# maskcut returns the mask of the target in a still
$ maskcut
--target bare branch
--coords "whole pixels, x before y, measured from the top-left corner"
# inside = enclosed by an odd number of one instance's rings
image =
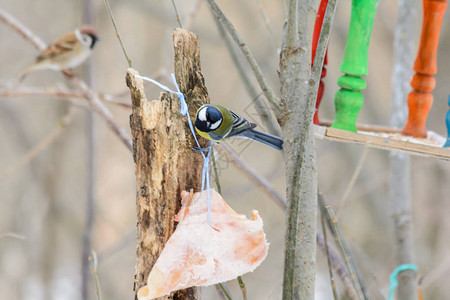
[[[253,71],[258,82],[267,99],[275,111],[276,116],[278,117],[282,114],[282,110],[280,106],[280,100],[273,91],[269,85],[260,68],[256,60],[248,47],[237,31],[234,26],[226,16],[218,5],[215,0],[207,0],[208,3],[216,18],[222,23],[241,50],[241,51],[246,58],[250,66]]]
[[[312,123],[315,101],[311,102],[308,96],[311,70],[311,55],[312,33],[316,16],[315,11],[315,1],[311,0],[306,1],[290,0],[288,4],[288,18],[280,56],[281,101],[287,111],[278,121],[283,129],[285,142],[283,146],[286,166],[286,187],[287,213],[283,283],[283,299],[296,299],[313,300],[316,270],[316,245],[315,241],[317,226],[317,168]]]
[[[339,220],[339,218],[346,200],[348,197],[355,183],[357,178],[361,171],[370,148],[366,145],[365,144],[363,152],[360,157],[358,161],[357,165],[347,186],[345,190],[343,195],[339,201],[336,208],[336,220]]]
[[[345,260],[345,262],[350,273],[353,284],[358,296],[358,300],[363,300],[367,299],[364,294],[362,286],[364,286],[362,279],[358,274],[356,266],[354,263],[350,250],[339,228],[333,211],[330,206],[325,203],[323,196],[319,193],[319,202],[321,206],[323,206],[328,225],[341,253]]]
[[[124,45],[121,38],[120,34],[116,25],[115,19],[114,19],[111,8],[109,4],[108,0],[104,0],[104,3],[108,12],[112,23],[115,30],[115,33],[118,39],[129,67],[131,68],[132,67],[132,63],[131,60],[128,55]]]
[[[46,49],[47,48],[47,44],[41,39],[36,35],[28,28],[24,25],[18,20],[3,9],[0,9],[0,18],[3,22],[9,26],[25,39],[29,41],[38,51],[42,51]]]
[[[450,257],[449,255],[446,259],[439,261],[437,265],[426,274],[425,275],[422,283],[422,287],[425,289],[431,285],[436,281],[447,277],[445,275],[450,269]]]
[[[403,127],[407,120],[408,116],[408,111],[405,101],[409,92],[411,91],[410,80],[412,73],[413,63],[416,52],[414,38],[416,34],[416,30],[415,26],[418,22],[417,1],[411,1],[401,0],[397,2],[398,11],[397,22],[394,35],[394,56],[392,70],[391,100],[392,106],[390,125],[397,127]],[[411,212],[411,157],[407,154],[394,152],[390,152],[389,185],[389,194],[390,212],[394,228],[395,260],[397,265],[408,264],[415,264],[414,249],[414,233],[413,220]],[[418,286],[416,280],[417,272],[413,270],[406,270],[398,274],[398,284],[397,295],[398,299],[402,299],[415,300],[419,299],[417,291]]]
[[[0,181],[2,181],[16,172],[26,165],[39,154],[48,147],[51,143],[55,141],[57,137],[61,134],[63,130],[72,120],[73,115],[74,111],[71,106],[68,111],[61,119],[58,123],[58,126],[46,137],[39,143],[34,147],[28,151],[25,155],[11,166],[4,171],[0,176]]]
[[[190,30],[191,27],[193,23],[194,18],[196,14],[199,10],[200,6],[203,2],[202,0],[197,0],[192,7],[192,8],[189,13],[187,19],[186,26],[186,30]]]
[[[178,23],[180,28],[184,28],[184,27],[181,20],[177,6],[176,1],[177,0],[172,0],[172,2],[175,12],[176,16],[176,20]]]
[[[253,182],[256,186],[260,188],[282,209],[286,209],[286,202],[282,195],[272,188],[268,182],[260,175],[255,171],[249,167],[247,163],[240,158],[229,146],[224,143],[214,147],[226,157],[233,165]],[[353,287],[351,279],[342,261],[336,252],[331,247],[328,250],[331,265],[343,283],[344,286],[347,293],[352,300],[358,299],[356,295],[356,291]],[[320,234],[316,234],[316,239],[318,244],[325,254],[324,239]]]
[[[90,270],[93,276],[95,284],[96,296],[97,294],[97,300],[102,300],[102,298],[100,286],[100,282],[98,277],[97,268],[98,264],[97,255],[94,251],[91,251],[91,254],[88,259],[89,261]]]
[[[86,102],[85,97],[81,92],[77,90],[61,89],[37,88],[33,87],[22,88],[13,90],[4,90],[0,89],[0,98],[6,98],[29,97],[37,97],[54,98],[68,101],[75,106],[86,109],[90,108]],[[99,99],[103,102],[110,104],[120,106],[126,108],[131,108],[131,103],[115,100],[123,95],[119,94],[107,94],[99,93]]]
[[[256,186],[260,188],[282,208],[284,209],[286,207],[286,203],[283,196],[272,187],[270,185],[265,178],[260,175],[250,167],[226,144],[223,143],[215,147],[219,152],[226,156],[229,161],[239,170],[251,180]]]
[[[225,32],[225,28],[223,24],[216,18],[214,18],[220,34],[223,39],[234,64],[237,69],[241,79],[245,87],[247,92],[256,104],[255,107],[260,117],[264,123],[267,127],[268,131],[272,134],[279,136],[282,135],[279,128],[271,117],[268,112],[268,108],[266,104],[259,96],[250,79],[250,78],[239,57],[235,47],[233,45],[229,35]]]
[[[132,143],[131,139],[125,129],[118,125],[110,111],[106,108],[100,100],[97,94],[88,87],[85,82],[78,78],[73,76],[69,76],[63,72],[69,79],[80,91],[88,101],[91,108],[92,109],[105,119],[108,125],[119,137],[126,146],[132,151]],[[34,35],[30,35],[31,31],[26,28],[23,24],[18,23],[17,20],[2,10],[0,10],[2,16],[7,16],[7,20],[13,20],[12,24],[17,26],[15,27],[11,27],[25,37],[37,47],[37,44],[35,44],[35,40],[41,40]],[[2,20],[6,20],[3,17]],[[18,27],[17,24],[21,24]]]
[[[6,232],[4,233],[0,233],[0,239],[7,237],[23,240],[27,239],[22,235],[17,233],[11,232]]]
[[[328,253],[332,269],[334,270],[341,280],[343,284],[345,290],[347,294],[351,300],[357,300],[358,298],[356,291],[353,286],[352,280],[350,275],[345,267],[345,264],[333,248],[329,247],[328,249]],[[325,243],[324,239],[321,235],[317,234],[316,237],[317,244],[321,250],[325,253]]]
[[[241,276],[238,276],[237,278],[240,288],[242,292],[243,298],[243,300],[247,300],[247,296],[246,287],[243,281]]]
[[[272,27],[268,18],[263,7],[261,0],[256,0],[260,14],[263,20],[267,30],[269,32],[270,38],[271,43],[277,53],[278,54],[279,54],[279,50],[277,46],[277,42],[276,41],[275,36],[273,33]]]
[[[30,96],[35,97],[52,97],[61,98],[69,100],[74,98],[77,99],[84,99],[84,95],[80,92],[76,90],[62,89],[43,88],[27,87],[21,87],[20,89],[6,90],[0,89],[0,97],[8,98],[11,97],[26,97]]]
[[[80,90],[88,101],[91,108],[93,110],[97,113],[104,118],[108,125],[112,130],[122,141],[131,151],[132,149],[132,141],[129,135],[126,130],[117,123],[112,114],[104,104],[100,100],[97,94],[88,87],[85,82],[80,79],[76,77],[71,77],[69,81]]]
[[[325,225],[325,216],[324,207],[320,205],[321,217],[321,221],[323,236],[324,246],[327,259],[327,261],[329,272],[330,281],[332,289],[333,295],[333,299],[335,300],[339,299],[337,294],[336,287],[334,280],[331,264],[331,261],[329,252],[329,248],[327,238],[327,231]]]

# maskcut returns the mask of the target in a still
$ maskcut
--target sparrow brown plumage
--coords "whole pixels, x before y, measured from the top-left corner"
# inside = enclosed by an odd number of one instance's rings
[[[28,73],[37,70],[44,70],[49,69],[57,71],[68,70],[72,69],[85,62],[92,52],[92,50],[99,39],[95,28],[91,26],[82,26],[74,31],[67,33],[60,37],[53,43],[40,53],[40,55],[36,58],[36,62],[23,71],[20,77],[20,82],[24,79]]]

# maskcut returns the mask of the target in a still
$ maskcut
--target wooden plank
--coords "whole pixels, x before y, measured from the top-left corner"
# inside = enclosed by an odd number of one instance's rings
[[[324,126],[314,125],[314,130],[316,138],[341,142],[354,143],[368,145],[369,147],[391,151],[398,151],[420,156],[434,157],[439,159],[450,160],[450,148],[442,148],[442,146],[445,142],[446,139],[432,132],[428,132],[428,138],[424,139],[401,135],[400,133],[365,131],[352,132],[333,128],[329,128]]]

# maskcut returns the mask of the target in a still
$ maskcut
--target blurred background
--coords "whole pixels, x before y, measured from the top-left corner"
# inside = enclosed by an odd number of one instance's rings
[[[82,241],[86,218],[87,176],[87,146],[86,111],[76,107],[73,119],[54,142],[49,145],[30,162],[0,178],[0,234],[15,233],[24,239],[4,236],[0,239],[0,299],[81,299],[81,263]],[[134,164],[130,152],[105,124],[103,119],[95,118],[95,201],[96,205],[92,248],[98,255],[98,275],[104,299],[132,299],[135,264],[135,234],[136,220]],[[356,182],[347,199],[340,220],[343,232],[349,242],[374,300],[386,297],[389,284],[389,275],[396,266],[393,232],[388,199],[389,152],[370,149]],[[420,276],[425,276],[423,287],[426,299],[445,299],[450,292],[448,277],[450,273],[450,183],[450,166],[447,161],[413,156],[411,168],[411,196],[415,234],[414,247]],[[178,26],[171,1],[149,0],[110,0],[112,10],[134,68],[141,74],[158,78],[162,83],[171,85],[168,75],[173,69],[172,30]],[[259,210],[270,247],[267,259],[254,272],[243,276],[250,299],[280,299],[282,278],[285,212],[223,158],[219,158],[220,179],[224,198],[237,212],[249,215],[251,209]],[[264,126],[254,113],[252,98],[248,95],[205,2],[194,0],[178,1],[178,8],[183,22],[192,21],[191,30],[199,36],[202,68],[212,102],[224,105]],[[0,174],[12,167],[54,130],[71,105],[61,98],[34,97],[0,97]],[[274,90],[279,92],[278,65],[285,13],[283,1],[256,0],[236,1],[218,1],[249,46]],[[391,84],[393,41],[397,12],[397,1],[380,1],[373,28],[369,52],[367,88],[364,92],[365,102],[358,119],[358,123],[388,125],[391,114]],[[93,55],[93,89],[101,93],[118,95],[120,101],[129,102],[125,80],[127,64],[102,0],[94,0],[93,14],[100,38]],[[41,0],[37,1],[1,0],[0,7],[12,14],[48,43],[82,24],[82,1]],[[364,146],[317,140],[319,187],[327,200],[334,208],[344,193],[363,151]],[[343,55],[350,14],[351,0],[339,1],[330,39],[325,93],[320,110],[320,118],[332,120],[334,116],[334,94],[338,88],[339,66]],[[450,84],[450,19],[448,11],[441,28],[434,102],[428,118],[428,129],[446,137],[445,117]],[[37,50],[5,24],[0,22],[0,88],[10,86],[24,68],[34,62]],[[283,194],[286,188],[282,154],[254,142],[245,146],[231,142],[241,157]],[[59,72],[43,71],[29,74],[23,86],[47,88],[66,87],[68,83]],[[332,299],[324,254],[318,249],[317,299]],[[108,104],[118,123],[129,131],[129,108]],[[422,8],[420,1],[413,1],[419,14],[415,40],[416,45],[420,34]],[[202,288],[203,299],[218,299],[215,288]],[[148,99],[158,99],[161,90],[149,85],[146,89]],[[237,281],[228,283],[235,300],[241,297]],[[90,299],[95,299],[94,281],[89,277]],[[84,74],[82,66],[74,72]]]

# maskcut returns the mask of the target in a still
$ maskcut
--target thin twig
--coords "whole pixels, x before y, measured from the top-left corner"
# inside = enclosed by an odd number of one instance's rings
[[[218,174],[219,174],[218,171],[217,165],[215,157],[215,153],[213,149],[211,155],[212,165],[213,163],[214,176],[216,187],[219,194],[222,194],[221,189],[220,180]]]
[[[98,263],[100,264],[105,260],[112,256],[127,246],[132,244],[135,243],[136,237],[136,229],[134,228],[118,240],[115,244],[104,250],[97,255],[98,259]]]
[[[132,108],[132,104],[131,103],[115,100],[111,97],[109,97],[110,95],[105,94],[100,96],[100,100],[101,100],[106,103],[116,105],[124,108],[128,108],[128,109]]]
[[[437,266],[426,274],[425,275],[424,277],[421,285],[424,290],[426,288],[433,284],[436,280],[448,278],[447,277],[443,275],[448,272],[450,269],[450,256],[445,259],[446,260],[441,260]]]
[[[340,257],[330,246],[328,249],[329,254],[328,256],[330,259],[331,265],[336,274],[339,276],[349,299],[353,300],[357,300],[358,298],[355,288],[353,286],[352,279],[345,266],[345,264]],[[325,252],[325,241],[322,235],[316,234],[316,240],[317,244],[322,251]]]
[[[96,183],[95,160],[96,145],[95,130],[95,114],[91,109],[86,112],[87,116],[86,121],[86,162],[86,177],[87,181],[86,190],[86,203],[85,212],[86,216],[82,242],[81,273],[81,291],[82,299],[87,300],[89,299],[89,291],[88,287],[89,277],[89,262],[91,254],[93,230],[95,214],[95,187]],[[83,0],[83,22],[89,24],[94,24],[93,7],[93,0]],[[92,89],[93,87],[92,56],[84,63],[84,76],[86,84]],[[93,253],[95,259],[95,263],[97,263],[97,258],[95,253]]]
[[[78,91],[50,89],[30,88],[20,88],[22,89],[10,90],[0,90],[0,98],[26,97],[44,97],[47,99],[54,99],[68,101],[73,105],[80,108],[89,109],[89,106],[86,102],[83,95]]]
[[[330,280],[331,285],[334,299],[339,299],[337,294],[336,287],[333,275],[332,269],[330,256],[329,252],[329,248],[327,240],[327,234],[325,224],[325,214],[324,207],[319,203],[321,214],[321,221],[323,236],[325,252],[326,254],[328,267]]]
[[[341,216],[343,205],[344,207],[345,202],[349,195],[355,183],[357,178],[360,173],[370,148],[369,148],[367,144],[364,147],[363,152],[360,157],[358,161],[357,165],[347,186],[345,190],[343,195],[339,201],[337,205],[336,212],[336,220],[339,220],[340,214]]]
[[[229,161],[239,170],[251,180],[255,185],[263,190],[270,198],[274,199],[276,203],[282,208],[286,208],[286,202],[283,196],[272,187],[270,185],[265,178],[260,175],[254,170],[245,163],[227,144],[221,144],[215,147],[221,153],[226,156]]]
[[[62,117],[58,123],[58,125],[53,131],[34,147],[28,151],[25,155],[11,166],[1,173],[0,178],[0,182],[4,180],[19,170],[30,162],[34,158],[50,145],[51,143],[55,141],[57,137],[61,134],[63,130],[72,120],[73,115],[74,111],[72,107],[70,107],[66,114]]]
[[[267,30],[269,32],[270,38],[271,43],[277,53],[278,54],[279,54],[279,50],[277,46],[277,42],[276,41],[275,36],[273,33],[272,27],[268,18],[264,10],[261,0],[256,0],[260,14],[263,20]]]
[[[281,132],[279,128],[269,114],[269,110],[267,106],[259,95],[254,87],[246,70],[229,36],[225,31],[224,25],[216,18],[214,18],[220,34],[224,41],[233,62],[238,71],[238,73],[247,92],[255,104],[256,109],[260,117],[266,126],[269,132],[274,135],[280,136]]]
[[[18,20],[3,9],[0,9],[0,20],[3,20],[2,21],[13,29],[20,35],[25,39],[31,42],[31,43],[38,51],[42,51],[46,49],[47,45],[41,38],[36,35],[28,28],[24,25]]]
[[[101,290],[100,288],[100,284],[97,272],[97,256],[95,252],[93,251],[92,251],[90,256],[89,257],[90,268],[93,276],[94,278],[97,300],[102,300]]]
[[[86,109],[89,109],[89,105],[85,102],[85,96],[81,92],[76,90],[62,89],[55,89],[41,88],[29,87],[25,88],[21,87],[20,89],[8,90],[0,90],[0,98],[27,97],[37,97],[54,98],[68,101],[75,106]],[[100,93],[99,97],[102,102],[127,108],[131,108],[131,104],[127,102],[123,102],[115,99],[121,96],[121,94],[106,94]],[[127,92],[129,95],[129,90]]]
[[[243,298],[243,300],[247,300],[247,296],[246,287],[243,281],[241,276],[238,276],[237,278],[240,288],[242,292]]]
[[[232,299],[224,285],[221,283],[218,284],[218,285],[220,288],[222,292],[228,300],[232,300]]]
[[[227,299],[221,288],[217,283],[215,286],[214,284],[215,289],[217,293],[220,297],[221,300],[227,300]]]
[[[357,269],[355,265],[349,248],[339,228],[333,211],[330,206],[325,203],[323,196],[320,193],[318,197],[320,205],[324,207],[325,215],[326,216],[328,225],[335,240],[344,259],[351,276],[353,284],[358,296],[358,299],[362,300],[366,299],[363,292],[362,287],[362,279],[358,275]]]
[[[214,150],[212,153],[212,159],[214,174],[215,181],[218,193],[222,195],[220,182],[219,175],[215,158],[214,154]],[[246,300],[247,300],[247,296],[246,289],[245,285],[241,277],[242,276],[237,276],[237,279],[243,295],[243,299]]]
[[[309,85],[308,102],[315,102],[317,98],[317,94],[321,76],[323,65],[328,44],[329,35],[334,18],[337,4],[337,0],[330,0],[327,5],[326,11],[324,17],[320,34],[313,63]],[[311,109],[315,109],[313,105]]]
[[[71,77],[70,80],[84,95],[88,101],[91,108],[93,110],[97,113],[104,118],[108,125],[113,131],[132,152],[132,141],[128,134],[126,130],[117,123],[112,114],[109,110],[100,100],[97,94],[88,87],[85,82],[80,79],[76,77]]]
[[[240,171],[252,181],[257,187],[262,188],[274,202],[279,205],[282,210],[286,209],[286,203],[285,199],[268,184],[266,180],[253,170],[237,155],[225,144],[223,143],[215,147],[218,151],[225,155],[230,162]],[[352,300],[357,299],[356,292],[352,285],[351,279],[344,266],[344,264],[335,252],[330,247],[329,251],[329,255],[332,267],[338,275],[343,283],[348,295]],[[319,245],[325,252],[323,237],[318,234],[317,233],[316,238]]]
[[[172,2],[176,15],[176,19],[178,23],[180,28],[184,28],[180,17],[176,2],[176,0],[172,0]]]
[[[248,47],[237,31],[234,26],[226,16],[218,5],[215,0],[207,0],[208,3],[215,16],[224,26],[233,39],[239,47],[241,51],[246,58],[259,84],[267,99],[275,111],[275,115],[278,117],[282,114],[282,110],[280,106],[280,100],[273,91],[269,85],[260,68],[256,60]]]
[[[17,233],[11,232],[7,232],[5,233],[1,233],[0,235],[0,239],[7,237],[23,240],[27,239],[24,237],[26,236]]]
[[[127,61],[128,65],[131,69],[132,65],[132,64],[131,60],[127,54],[127,52],[121,38],[120,34],[116,25],[115,20],[113,16],[112,11],[109,4],[108,0],[104,0],[104,3],[106,7],[113,25],[115,30],[115,33],[119,41],[124,54]]]
[[[88,87],[85,82],[78,78],[74,76],[70,77],[70,81],[77,87],[88,101],[91,108],[92,109],[105,119],[107,123],[116,135],[117,134],[124,144],[132,151],[132,143],[131,139],[125,129],[120,126],[115,120],[112,114],[103,104],[100,100],[97,94]],[[20,34],[26,38],[29,41],[34,44],[33,37],[39,39],[37,36],[28,34],[31,31],[23,25],[17,27],[17,20],[11,17],[8,24]],[[11,25],[11,19],[13,22]],[[68,75],[63,72],[66,76]]]
[[[11,97],[26,97],[30,96],[37,97],[35,96],[42,97],[54,97],[66,99],[70,99],[74,98],[79,99],[83,99],[84,95],[80,92],[75,90],[63,89],[44,88],[26,87],[22,87],[19,89],[10,90],[6,89],[6,90],[0,89],[0,97],[8,98]]]
[[[203,2],[203,0],[197,0],[192,7],[192,8],[189,13],[187,17],[186,27],[184,28],[189,31],[193,23],[194,18],[196,14],[199,10],[200,6]]]

